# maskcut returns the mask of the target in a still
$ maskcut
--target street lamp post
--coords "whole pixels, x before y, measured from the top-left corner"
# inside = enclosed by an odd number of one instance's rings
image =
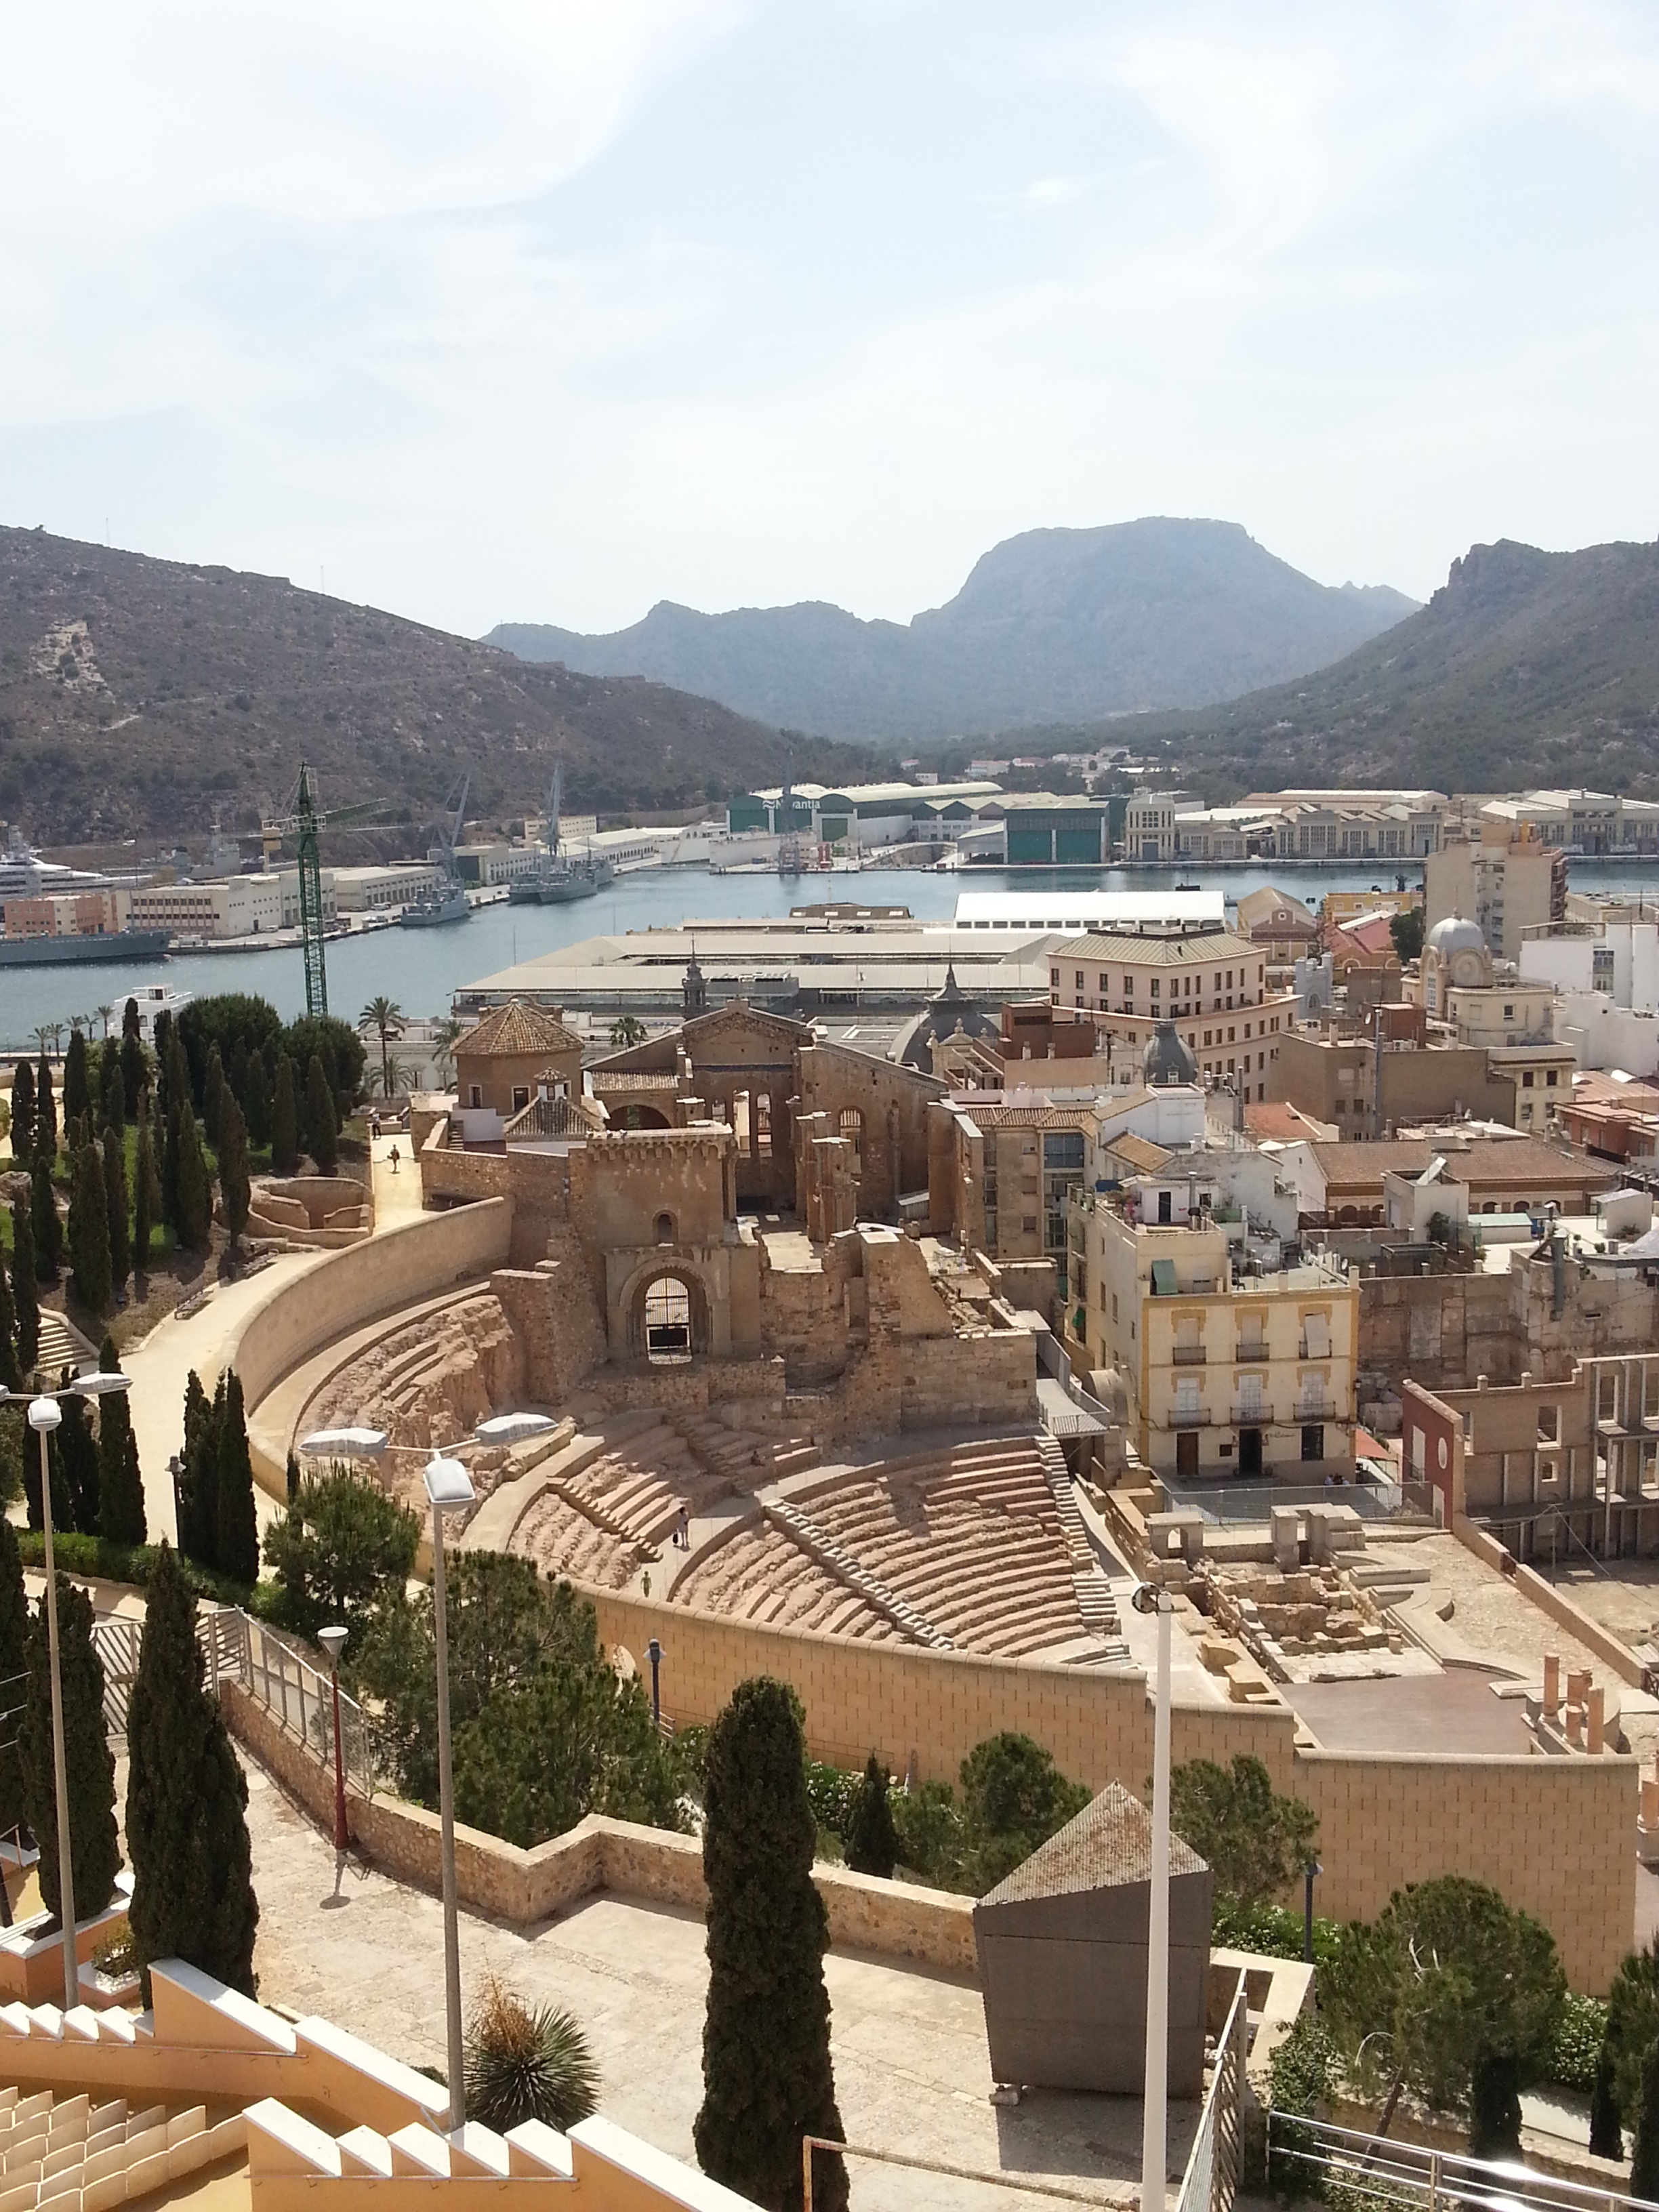
[[[464,2044],[454,1833],[443,1515],[472,1504],[476,1495],[468,1471],[462,1462],[432,1448],[422,1468],[422,1480],[433,1518],[433,1559],[442,1892],[446,1965],[446,2005],[450,2130],[459,2131],[465,2124]],[[422,1452],[422,1448],[393,1446],[384,1430],[360,1425],[318,1431],[299,1439],[297,1449],[303,1456],[327,1459],[378,1459],[391,1451]],[[493,1416],[477,1424],[468,1440],[497,1447],[550,1431],[556,1425],[549,1416],[529,1412]],[[343,1822],[343,1783],[339,1780],[337,1670],[337,1842]]]
[[[652,1685],[652,1705],[653,1725],[660,1730],[661,1717],[659,1686],[659,1669],[664,1650],[659,1640],[653,1636],[647,1644],[647,1656],[651,1668]]]
[[[346,1627],[331,1625],[319,1630],[318,1638],[330,1659],[331,1673],[333,1753],[335,1790],[334,1818],[334,1845],[337,1856],[337,1885],[349,1845],[349,1833],[343,1768],[338,1662],[349,1633]]]
[[[27,1422],[38,1438],[43,1539],[59,1882],[59,1915],[63,1930],[64,2005],[66,2013],[79,2005],[77,1941],[57,1606],[48,1440],[62,1422],[61,1400],[65,1396],[94,1397],[121,1393],[131,1388],[130,1376],[93,1370],[76,1378],[67,1389],[34,1395],[0,1390],[0,1403],[27,1403]]]
[[[1323,1871],[1322,1864],[1310,1856],[1304,1864],[1304,1962],[1312,1963],[1314,1959],[1314,1882]]]
[[[1141,1585],[1132,1598],[1137,1612],[1155,1614],[1158,1624],[1155,1716],[1144,2098],[1141,2212],[1164,2212],[1167,2162],[1167,2072],[1169,1954],[1170,1745],[1170,1638],[1171,1600],[1162,1586]]]

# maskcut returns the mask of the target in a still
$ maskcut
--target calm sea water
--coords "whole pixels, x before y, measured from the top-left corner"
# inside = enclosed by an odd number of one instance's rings
[[[1391,886],[1394,873],[1365,867],[1302,867],[1282,863],[1271,867],[1186,872],[1147,869],[1048,872],[979,868],[951,874],[889,870],[783,879],[775,875],[713,875],[691,868],[628,872],[596,898],[551,908],[496,904],[477,910],[466,923],[422,932],[392,928],[328,943],[330,1009],[350,1020],[377,994],[394,998],[410,1016],[443,1014],[456,990],[514,963],[595,936],[708,918],[787,916],[792,907],[831,898],[908,906],[919,921],[948,921],[961,891],[1048,888],[1149,890],[1194,880],[1235,898],[1271,882],[1315,902],[1324,890]],[[233,990],[261,994],[287,1019],[304,1010],[303,974],[297,947],[255,951],[185,954],[129,969],[118,965],[0,970],[0,1046],[26,1044],[36,1025],[79,1014],[94,1018],[100,1006],[120,1003],[136,986],[161,981],[196,995]],[[1659,864],[1574,861],[1571,881],[1581,889],[1659,896]]]

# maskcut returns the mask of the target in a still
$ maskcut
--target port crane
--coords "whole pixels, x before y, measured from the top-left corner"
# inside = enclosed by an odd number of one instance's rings
[[[317,805],[312,769],[302,760],[296,787],[283,815],[261,820],[261,847],[267,865],[279,849],[284,836],[294,836],[297,844],[299,899],[307,1016],[326,1017],[328,1010],[319,837],[321,829],[331,821],[337,823],[382,811],[382,801],[358,802],[325,812]]]

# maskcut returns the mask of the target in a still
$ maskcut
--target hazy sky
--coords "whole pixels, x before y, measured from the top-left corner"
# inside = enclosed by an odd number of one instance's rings
[[[951,595],[981,550],[1019,529],[1162,513],[1225,516],[1314,575],[1431,590],[1468,542],[1507,535],[1559,547],[1659,529],[1659,9],[1584,0],[1066,4],[965,0],[591,0],[591,5],[174,0],[3,1],[0,41],[0,519],[185,558],[259,568],[471,632],[507,617],[615,628],[665,596],[708,608],[815,597],[900,618]]]

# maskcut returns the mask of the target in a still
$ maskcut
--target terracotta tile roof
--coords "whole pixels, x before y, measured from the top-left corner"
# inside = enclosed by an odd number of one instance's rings
[[[1171,1150],[1133,1132],[1125,1132],[1106,1141],[1105,1148],[1117,1158],[1142,1172],[1153,1172],[1174,1156]]]
[[[981,1901],[984,1905],[1031,1901],[1149,1881],[1151,1870],[1151,1819],[1146,1808],[1119,1784],[1113,1783]],[[1206,1864],[1181,1838],[1170,1833],[1170,1869],[1172,1877],[1204,1872]]]
[[[1534,1137],[1476,1138],[1464,1146],[1428,1139],[1368,1142],[1317,1143],[1311,1147],[1328,1188],[1378,1187],[1384,1172],[1418,1175],[1437,1154],[1444,1158],[1450,1179],[1472,1183],[1547,1184],[1564,1177],[1583,1177],[1601,1183],[1615,1179],[1612,1169],[1570,1148],[1554,1146]]]
[[[556,1018],[515,998],[489,1013],[456,1042],[456,1058],[515,1057],[582,1050],[581,1040]]]

